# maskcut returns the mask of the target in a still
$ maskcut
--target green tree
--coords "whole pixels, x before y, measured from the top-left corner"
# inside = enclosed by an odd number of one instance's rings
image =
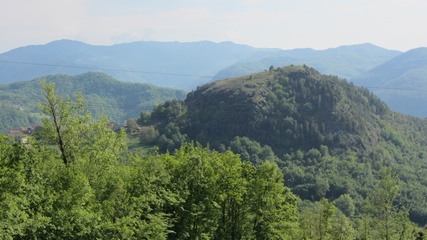
[[[297,227],[298,215],[296,205],[297,199],[288,188],[285,187],[283,181],[283,175],[276,163],[264,162],[258,168],[251,178],[250,185],[248,190],[250,194],[250,209],[252,229],[252,234],[255,239],[276,239],[291,238],[295,235]]]
[[[350,195],[348,194],[344,194],[342,195],[334,201],[336,207],[342,211],[347,217],[351,217],[354,215],[355,211],[355,207],[354,202]]]
[[[104,115],[98,120],[94,120],[91,116],[85,109],[85,103],[81,94],[77,95],[76,100],[72,102],[69,97],[64,99],[55,94],[55,85],[51,83],[42,82],[43,93],[47,101],[40,106],[41,110],[50,117],[43,120],[43,129],[40,135],[45,141],[55,143],[59,148],[62,161],[66,165],[78,162],[91,164],[96,169],[83,168],[95,173],[107,169],[109,165],[116,163],[117,159],[125,148],[125,134],[123,131],[116,133],[106,127],[109,121]]]
[[[140,132],[140,137],[139,139],[141,144],[151,144],[156,141],[159,136],[159,132],[155,128],[154,126],[142,126]]]
[[[250,217],[249,212],[248,188],[250,183],[249,177],[254,173],[255,169],[253,165],[249,163],[243,163],[239,156],[229,151],[219,155],[221,160],[216,160],[214,163],[219,175],[218,181],[219,193],[217,202],[220,207],[220,210],[218,227],[215,231],[215,239],[243,239],[248,238],[248,232],[250,232],[251,226],[249,220]]]
[[[318,239],[321,240],[328,239],[329,237],[332,226],[331,225],[331,220],[336,210],[333,204],[334,203],[329,202],[326,198],[322,198],[320,201],[320,206],[317,227]]]
[[[240,155],[241,159],[244,161],[248,161],[255,165],[255,166],[259,166],[262,162],[266,161],[270,161],[274,162],[279,160],[269,146],[262,146],[257,142],[252,140],[247,137],[240,137],[236,136],[229,144],[231,150],[235,153]]]
[[[179,127],[175,124],[172,122],[168,124],[165,127],[163,132],[158,139],[157,143],[161,152],[165,152],[168,151],[172,153],[176,149],[180,148],[184,143],[189,142],[189,138],[186,134],[182,134]]]
[[[174,174],[176,182],[180,183],[179,189],[182,189],[182,196],[184,200],[183,204],[177,210],[177,223],[174,230],[178,239],[196,239],[213,238],[215,229],[217,228],[219,212],[219,207],[217,201],[216,195],[219,189],[217,183],[219,175],[213,165],[213,159],[209,151],[200,147],[196,147],[192,144],[186,144],[177,151],[174,156],[178,162],[177,172]]]
[[[42,216],[49,216],[47,222],[44,226],[30,230],[32,235],[47,239],[52,238],[68,238],[72,236],[82,238],[91,238],[103,236],[102,226],[108,225],[108,221],[101,224],[100,219],[109,219],[102,217],[103,213],[101,209],[105,210],[104,203],[108,203],[107,199],[114,197],[115,191],[107,192],[108,183],[107,179],[114,173],[125,148],[125,132],[116,133],[106,126],[110,121],[104,116],[97,120],[93,119],[84,109],[84,100],[79,94],[74,102],[69,98],[62,98],[54,93],[55,85],[43,82],[42,86],[46,102],[41,105],[41,109],[51,117],[45,119],[43,123],[43,130],[40,134],[41,139],[46,143],[54,143],[57,148],[50,149],[59,151],[59,157],[62,163],[58,165],[56,155],[51,152],[45,163],[39,166],[53,166],[46,172],[42,172],[40,179],[47,179],[32,188],[41,189],[44,195],[36,197],[39,201],[33,204],[37,207],[34,214]],[[31,158],[36,158],[36,153]],[[35,143],[30,146],[37,146]],[[46,199],[42,198],[46,194]]]
[[[181,192],[178,184],[173,181],[174,164],[169,155],[157,155],[155,156],[150,156],[146,159],[135,159],[134,163],[130,166],[130,173],[129,180],[127,184],[129,197],[124,207],[125,213],[120,215],[120,221],[123,227],[132,226],[136,226],[130,229],[132,232],[132,238],[141,239],[166,239],[173,226],[174,220],[173,215],[174,211],[171,209],[178,209],[183,200],[179,194]],[[114,210],[117,207],[112,206]]]
[[[340,240],[353,239],[355,235],[355,232],[351,224],[351,222],[340,210],[335,207],[333,203],[328,201],[326,198],[322,198],[319,202],[312,203],[306,200],[300,203],[299,204],[300,213],[299,218],[300,233],[299,238],[302,239],[313,239],[324,240],[328,239]]]
[[[126,129],[127,133],[130,133],[131,134],[135,132],[138,126],[136,119],[132,118],[130,118],[125,121],[126,123]]]
[[[0,239],[10,239],[17,238],[20,236],[24,236],[26,231],[27,225],[30,218],[29,214],[26,210],[29,204],[25,196],[27,187],[25,175],[25,167],[21,161],[19,161],[19,155],[16,155],[17,151],[17,147],[12,144],[15,141],[11,138],[0,135],[0,184]]]
[[[372,219],[373,229],[373,236],[379,239],[383,239],[387,240],[396,239],[400,236],[409,236],[407,232],[409,229],[406,225],[409,220],[407,215],[393,203],[399,194],[399,187],[397,178],[392,175],[390,168],[383,168],[381,174],[382,178],[374,190],[368,196],[366,200],[365,213]]]

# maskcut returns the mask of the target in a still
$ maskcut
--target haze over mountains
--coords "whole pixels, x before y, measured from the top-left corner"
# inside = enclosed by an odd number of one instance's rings
[[[8,61],[0,63],[0,83],[8,83],[31,79],[52,74],[79,74],[90,71],[100,71],[122,81],[138,82],[188,90],[211,79],[217,72],[241,59],[249,56],[257,51],[273,51],[268,49],[263,50],[229,42],[215,43],[205,41],[192,43],[164,42],[135,42],[110,46],[95,46],[76,41],[66,40],[60,40],[43,45],[29,46],[15,49],[0,55],[0,61]]]
[[[427,103],[424,79],[427,79],[427,50],[423,48],[414,49],[404,53],[398,51],[385,49],[368,43],[355,45],[343,46],[326,50],[300,49],[289,50],[258,48],[228,42],[216,43],[207,41],[183,43],[179,42],[136,42],[107,46],[95,46],[76,41],[66,40],[59,40],[47,44],[22,47],[0,54],[0,84],[3,84],[32,79],[52,74],[66,74],[73,75],[91,71],[98,71],[103,72],[121,81],[146,83],[189,91],[208,82],[266,70],[271,66],[278,67],[292,64],[297,65],[307,65],[313,67],[323,74],[335,75],[353,82],[357,85],[366,87],[377,95],[389,105],[391,109],[415,116],[426,117],[427,111],[424,107]]]
[[[353,82],[361,86],[365,86],[370,87],[370,90],[384,101],[394,110],[416,116],[423,117],[427,117],[427,110],[426,106],[427,100],[427,48],[418,48],[406,52],[384,63],[361,75],[353,79]]]
[[[283,50],[277,51],[264,56],[256,55],[241,61],[219,72],[216,77],[234,77],[239,76],[253,72],[258,72],[267,69],[270,65],[279,66],[284,66],[292,64],[296,65],[300,65],[304,64],[316,68],[322,73],[336,75],[342,78],[351,79],[398,55],[402,52],[392,50],[388,50],[368,43],[364,44],[345,46],[323,50],[305,49]]]

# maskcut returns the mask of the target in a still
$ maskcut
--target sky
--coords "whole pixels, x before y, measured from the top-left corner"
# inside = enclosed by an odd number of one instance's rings
[[[0,53],[22,46],[43,44],[60,39],[72,39],[95,45],[109,45],[137,41],[169,41],[190,42],[206,40],[215,42],[230,41],[255,47],[262,47],[288,49],[303,48],[324,49],[353,44],[371,43],[384,48],[403,51],[427,46],[427,33],[425,26],[427,22],[427,1],[423,0],[0,0]]]

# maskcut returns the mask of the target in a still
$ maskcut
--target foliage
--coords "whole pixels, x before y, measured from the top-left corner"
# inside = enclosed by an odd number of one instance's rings
[[[288,180],[284,183],[300,198],[315,201],[325,198],[334,203],[347,217],[358,216],[362,213],[366,198],[379,181],[382,169],[386,167],[392,168],[403,187],[395,201],[407,209],[411,220],[420,225],[426,225],[427,207],[423,197],[427,192],[427,182],[423,180],[427,172],[425,168],[427,139],[427,121],[413,117],[392,112],[384,103],[366,89],[357,87],[334,76],[321,75],[315,69],[305,66],[288,66],[279,68],[270,67],[269,71],[217,81],[200,87],[196,90],[189,93],[184,102],[170,102],[157,106],[151,114],[145,113],[139,121],[158,130],[161,135],[159,139],[160,151],[172,151],[186,141],[193,140],[222,152],[229,149],[238,154],[246,161],[259,165],[266,161],[277,162]],[[161,117],[152,118],[154,112]]]
[[[16,127],[27,127],[31,123],[35,123],[40,124],[45,116],[41,114],[38,108],[37,103],[43,100],[42,90],[39,83],[44,80],[49,83],[55,83],[57,87],[57,93],[63,97],[71,96],[76,92],[81,92],[87,102],[86,109],[95,116],[106,115],[113,121],[123,124],[124,120],[138,116],[141,111],[150,111],[155,105],[170,99],[182,99],[186,96],[184,91],[162,88],[146,84],[130,83],[120,82],[105,74],[92,72],[74,76],[60,75],[52,75],[28,81],[14,83],[2,86],[0,90],[1,107],[3,111],[0,114],[0,132],[4,133]]]
[[[354,239],[356,233],[352,226],[350,219],[348,218],[330,202],[327,199],[323,198],[318,202],[313,203],[306,201],[300,202],[299,205],[300,217],[299,221],[300,225],[300,239],[343,239],[341,240],[350,239]]]
[[[333,151],[326,145],[306,150],[289,151],[279,160],[272,148],[245,137],[235,137],[229,144],[230,149],[239,152],[240,156],[225,148],[220,152],[204,148],[200,144],[188,143],[180,124],[186,123],[184,106],[171,115],[165,114],[159,123],[148,117],[143,121],[152,125],[141,127],[156,135],[157,130],[167,139],[178,141],[171,147],[173,154],[151,154],[144,157],[125,152],[124,133],[112,131],[108,126],[109,122],[104,116],[94,120],[85,109],[85,102],[81,95],[72,100],[56,96],[53,84],[43,83],[44,95],[47,101],[40,106],[51,117],[45,120],[43,130],[39,135],[40,140],[29,138],[24,143],[0,135],[0,239],[239,239],[411,239],[417,234],[422,234],[409,220],[410,212],[408,207],[414,204],[401,196],[406,193],[399,185],[412,186],[413,172],[409,171],[417,162],[411,163],[404,154],[404,147],[415,148],[400,128],[391,129],[391,123],[382,122],[383,131],[380,135],[388,141],[378,140],[379,146],[373,150],[372,160],[368,161],[360,154],[350,148],[346,152]],[[173,108],[157,107],[164,113],[173,112]],[[290,188],[296,193],[306,200],[299,201]],[[402,118],[394,118],[402,122],[413,120]],[[422,159],[423,155],[418,151],[416,156]],[[396,162],[388,160],[392,155]],[[422,139],[414,134],[413,139]],[[421,197],[414,193],[415,200]],[[165,126],[158,130],[155,126]]]
[[[12,106],[7,104],[2,101],[0,105],[1,109],[0,114],[0,132],[6,132],[6,131],[18,128],[24,127],[28,127],[33,120],[33,119],[22,110],[21,110],[20,106],[12,105]]]
[[[143,126],[145,127],[141,127],[140,134],[140,143],[145,144],[151,144],[157,140],[159,136],[159,132],[152,126]]]
[[[385,168],[381,171],[382,177],[375,190],[369,194],[366,200],[365,210],[364,214],[367,214],[371,219],[370,225],[372,224],[374,231],[370,232],[373,238],[390,240],[388,239],[412,239],[412,235],[414,228],[408,218],[408,212],[404,209],[399,209],[394,203],[399,193],[399,186],[396,178],[392,176],[389,168]]]
[[[297,230],[297,217],[296,198],[283,183],[283,175],[275,163],[266,162],[257,167],[241,161],[240,157],[230,151],[221,153],[204,148],[197,144],[185,144],[173,154],[156,154],[143,157],[131,154],[123,155],[124,132],[115,132],[108,128],[106,118],[94,119],[83,109],[84,101],[80,96],[73,101],[56,96],[53,84],[43,83],[46,101],[41,108],[52,117],[45,121],[40,141],[30,138],[24,143],[0,135],[0,238],[5,239],[200,239],[204,238],[223,239],[280,239],[293,236]]]
[[[52,119],[44,119],[43,129],[41,135],[47,142],[55,142],[59,148],[62,160],[65,165],[71,164],[79,160],[92,161],[96,164],[98,168],[109,168],[108,164],[104,166],[103,165],[111,161],[111,156],[118,155],[123,151],[125,133],[122,131],[117,134],[107,127],[108,120],[105,116],[98,120],[93,122],[89,113],[85,113],[84,102],[81,95],[78,95],[75,102],[70,102],[69,98],[63,99],[55,94],[55,85],[42,82],[43,93],[47,101],[40,106],[42,112],[50,116]]]
[[[390,112],[387,106],[366,90],[358,88],[336,77],[321,75],[314,69],[307,67],[295,67],[290,66],[256,74],[250,80],[246,76],[218,81],[201,87],[196,91],[190,93],[185,101],[187,108],[187,114],[181,118],[183,132],[189,135],[190,139],[195,139],[203,143],[209,143],[216,148],[220,143],[227,144],[236,136],[247,137],[258,142],[271,147],[276,154],[280,156],[290,150],[318,148],[322,145],[328,146],[332,152],[347,148],[361,148],[379,140],[376,136],[368,133],[371,129],[380,128],[376,120]]]
[[[275,162],[279,161],[272,150],[269,146],[262,146],[257,142],[253,141],[246,137],[235,137],[230,143],[230,150],[235,153],[240,155],[241,159],[244,161],[248,161],[257,166],[262,164],[263,162],[268,161]]]

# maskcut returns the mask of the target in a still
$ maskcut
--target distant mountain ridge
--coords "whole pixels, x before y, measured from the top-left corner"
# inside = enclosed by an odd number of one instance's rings
[[[143,41],[119,44],[110,46],[96,46],[77,41],[67,40],[57,40],[44,45],[35,45],[19,48],[0,54],[0,84],[32,79],[52,74],[62,74],[73,75],[91,71],[100,71],[122,81],[138,82],[188,90],[193,89],[209,81],[261,71],[272,65],[277,67],[290,64],[304,64],[315,67],[322,73],[336,75],[346,78],[357,75],[398,55],[400,52],[381,48],[370,44],[366,44],[346,46],[324,50],[302,49],[286,50],[278,49],[258,48],[227,42],[216,43],[207,41],[193,42],[147,42]]]
[[[357,85],[366,87],[386,102],[393,110],[419,117],[427,117],[427,47],[413,49],[401,54],[363,74],[351,80]]]
[[[64,74],[73,75],[91,71],[100,71],[120,80],[125,81],[145,83],[182,89],[191,89],[202,83],[207,81],[220,70],[258,51],[275,51],[271,49],[259,49],[227,42],[217,43],[205,41],[189,43],[171,42],[136,42],[120,44],[109,46],[96,46],[70,40],[59,40],[43,45],[36,45],[19,48],[0,54],[0,83],[9,83],[17,81],[28,80],[38,77],[54,74]]]
[[[350,79],[359,75],[371,69],[400,54],[402,52],[384,49],[369,43],[345,46],[323,50],[304,49],[284,50],[275,52],[262,56],[256,56],[252,58],[245,59],[219,72],[215,78],[235,77],[254,72],[258,72],[269,68],[271,65],[279,67],[291,64],[300,65],[304,64],[316,68],[320,73],[327,74],[336,75],[342,78]]]
[[[369,43],[343,46],[322,50],[316,50],[308,48],[290,50],[259,48],[228,42],[215,43],[207,41],[193,42],[149,42],[143,41],[119,44],[110,46],[96,46],[77,41],[67,40],[59,40],[43,45],[36,45],[19,48],[0,54],[0,85],[55,74],[77,75],[90,71],[96,71],[105,73],[120,81],[145,83],[189,91],[212,81],[268,70],[270,66],[279,67],[287,65],[305,65],[315,68],[322,74],[335,75],[353,82],[357,85],[367,87],[388,104],[393,110],[420,117],[427,117],[427,83],[427,48],[421,48],[413,49],[403,53],[399,51],[385,49]]]

